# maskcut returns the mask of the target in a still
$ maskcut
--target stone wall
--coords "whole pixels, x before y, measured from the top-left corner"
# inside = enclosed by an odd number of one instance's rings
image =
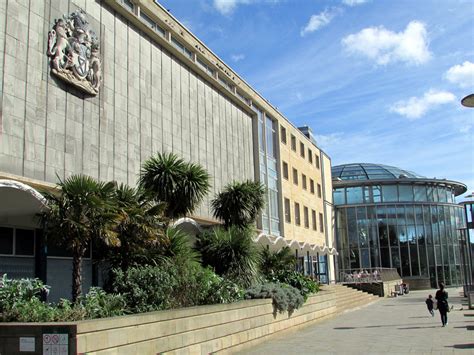
[[[202,354],[246,347],[263,340],[267,337],[289,328],[301,326],[335,315],[336,309],[336,300],[334,292],[322,291],[316,295],[311,296],[305,304],[290,316],[286,313],[275,315],[271,300],[251,300],[223,305],[204,306],[96,320],[60,324],[42,323],[22,324],[16,323],[0,324],[0,354],[21,354],[18,350],[20,337],[35,337],[35,354],[42,354],[42,333],[69,333],[69,353],[108,354],[146,354],[166,352]]]
[[[254,179],[252,124],[250,115],[233,103],[190,68],[128,21],[98,0],[61,0],[39,1],[10,0],[0,2],[0,50],[5,59],[0,62],[1,83],[0,94],[2,113],[0,120],[0,172],[55,183],[58,175],[61,179],[73,173],[83,173],[102,180],[114,180],[134,185],[142,162],[155,152],[172,151],[186,159],[201,163],[212,175],[212,191],[196,215],[209,217],[209,199],[231,180]],[[99,94],[95,97],[84,95],[51,75],[46,54],[47,38],[55,19],[69,14],[78,8],[84,9],[93,28],[100,37],[103,81]]]

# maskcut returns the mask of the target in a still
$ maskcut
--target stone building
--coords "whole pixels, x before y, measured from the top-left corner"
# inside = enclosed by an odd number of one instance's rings
[[[72,0],[30,1],[13,0],[0,2],[0,48],[2,52],[0,96],[2,112],[0,118],[0,272],[15,277],[41,277],[56,290],[54,297],[68,297],[71,262],[64,250],[49,245],[46,254],[41,231],[34,216],[44,205],[39,191],[50,188],[61,178],[80,173],[102,180],[136,185],[141,163],[156,152],[173,152],[188,160],[202,164],[212,176],[212,190],[193,216],[178,222],[191,231],[199,225],[216,223],[210,212],[210,199],[228,183],[234,180],[258,179],[268,187],[267,207],[257,223],[260,232],[255,241],[276,249],[289,244],[299,258],[301,269],[308,273],[319,272],[323,281],[334,280],[333,216],[330,159],[318,146],[232,70],[164,8],[152,0]],[[90,256],[84,264],[84,282],[86,287],[97,282],[93,276]]]

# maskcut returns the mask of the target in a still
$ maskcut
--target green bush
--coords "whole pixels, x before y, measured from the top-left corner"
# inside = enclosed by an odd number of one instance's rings
[[[296,308],[297,309],[304,304],[304,298],[297,289],[291,286],[279,283],[266,283],[257,285],[246,290],[245,295],[245,299],[261,299],[272,298],[275,311],[282,313],[287,311],[290,316]]]
[[[232,281],[216,274],[210,268],[203,268],[202,271],[197,278],[198,286],[201,290],[201,295],[198,304],[208,304],[231,303],[243,299],[244,291],[241,287]]]
[[[4,274],[0,280],[0,313],[1,313],[10,308],[17,302],[28,301],[35,297],[40,297],[42,294],[47,295],[49,292],[49,286],[44,285],[40,279],[8,279],[7,274]]]
[[[269,277],[269,281],[274,282],[278,282],[287,284],[299,290],[305,301],[306,301],[309,295],[310,294],[319,292],[319,284],[307,276],[295,271],[280,271],[275,274]]]

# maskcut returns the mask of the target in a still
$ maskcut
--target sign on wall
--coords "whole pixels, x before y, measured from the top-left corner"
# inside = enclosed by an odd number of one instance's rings
[[[68,355],[68,334],[61,334],[54,333],[50,334],[43,334],[43,355]]]
[[[63,15],[63,18],[56,19],[53,28],[48,34],[48,43],[47,54],[50,58],[51,73],[60,79],[74,86],[80,90],[89,94],[94,95],[98,93],[102,78],[101,71],[101,65],[99,47],[99,38],[91,28],[85,12],[80,9],[73,12],[69,15]]]

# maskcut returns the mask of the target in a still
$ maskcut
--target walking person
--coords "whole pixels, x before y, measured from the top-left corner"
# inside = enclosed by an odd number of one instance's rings
[[[432,296],[433,295],[429,295],[425,302],[427,306],[428,310],[430,313],[433,318],[434,316],[434,309],[433,311],[434,306],[434,302]]]
[[[446,290],[445,291],[445,286],[443,282],[439,282],[439,288],[440,288],[436,293],[435,298],[437,301],[438,310],[439,310],[443,327],[445,327],[448,323],[447,312],[449,311],[448,298],[448,294]]]

